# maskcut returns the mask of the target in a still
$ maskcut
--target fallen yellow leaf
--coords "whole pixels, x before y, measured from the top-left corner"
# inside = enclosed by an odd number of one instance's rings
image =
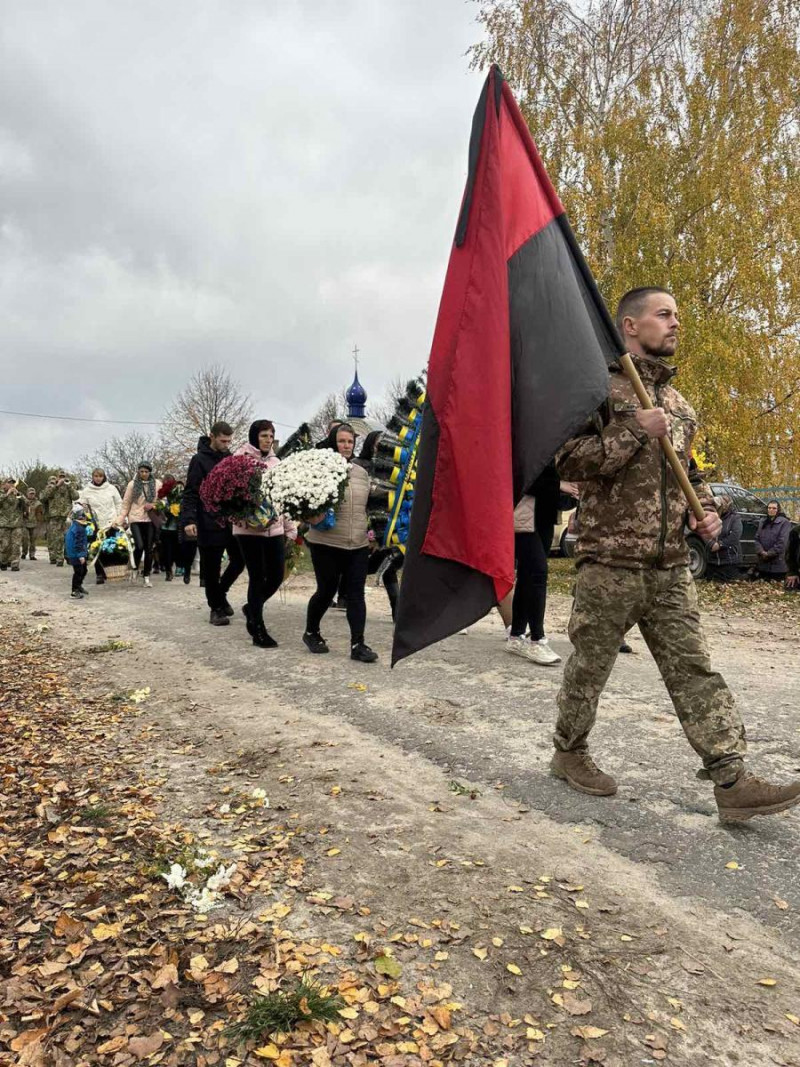
[[[326,851],[326,856],[332,857],[340,854],[341,850],[338,848],[332,848]]]
[[[268,1044],[260,1047],[254,1050],[254,1055],[259,1058],[273,1060],[277,1060],[280,1055],[280,1051],[275,1044],[269,1042]]]
[[[609,1033],[608,1030],[593,1026],[588,1025],[573,1028],[571,1032],[573,1036],[579,1037],[585,1040],[599,1039]]]
[[[786,1018],[796,1026],[800,1026],[800,1017],[791,1013],[786,1013]]]
[[[358,1018],[358,1011],[353,1007],[346,1007],[338,1010],[338,1014],[343,1018],[349,1020],[354,1020]]]
[[[477,958],[481,960],[486,960],[488,953],[488,949],[480,947],[475,947],[472,951]]]
[[[492,943],[494,947],[502,947],[504,942],[502,938],[498,937],[492,938]]]
[[[675,1029],[681,1031],[685,1031],[686,1027],[684,1023],[678,1017],[674,1017],[670,1019],[670,1025]]]
[[[524,887],[515,885],[507,886],[508,891],[515,893],[520,893],[524,892]]]
[[[521,975],[522,973],[521,969],[517,965],[513,963],[509,963],[506,967],[507,971],[515,975]]]
[[[122,930],[122,922],[108,924],[104,923],[99,923],[91,932],[96,941],[107,941],[119,937]]]
[[[777,984],[777,980],[771,977],[767,977],[758,980],[757,984],[768,987],[772,987]]]
[[[731,861],[725,864],[726,869],[735,870],[740,869],[740,865],[735,861]]]
[[[620,936],[620,940],[624,942],[632,942],[634,939],[630,935],[624,934]]]
[[[545,1034],[537,1028],[533,1027],[526,1027],[526,1037],[528,1040],[541,1041],[545,1040]]]
[[[557,927],[549,928],[543,931],[540,935],[542,939],[549,941],[555,940],[557,938],[563,936],[563,932],[561,928]]]

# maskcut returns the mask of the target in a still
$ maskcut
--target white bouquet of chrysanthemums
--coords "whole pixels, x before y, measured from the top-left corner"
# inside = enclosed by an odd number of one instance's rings
[[[348,463],[341,455],[328,449],[310,449],[294,453],[268,472],[264,483],[276,514],[286,515],[298,522],[306,522],[336,508],[343,498],[348,476]]]

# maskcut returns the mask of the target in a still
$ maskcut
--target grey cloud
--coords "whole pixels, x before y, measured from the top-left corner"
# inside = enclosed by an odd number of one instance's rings
[[[277,4],[244,0],[193,0],[59,3],[7,2],[0,40],[0,349],[13,370],[1,407],[122,418],[155,418],[197,365],[222,358],[273,418],[294,425],[350,377],[349,351],[356,340],[364,353],[363,379],[376,395],[394,375],[415,373],[426,360],[464,176],[470,120],[481,78],[469,72],[464,50],[478,38],[474,6],[461,0]],[[116,428],[23,423],[0,416],[13,460],[40,453],[46,460],[76,456]]]

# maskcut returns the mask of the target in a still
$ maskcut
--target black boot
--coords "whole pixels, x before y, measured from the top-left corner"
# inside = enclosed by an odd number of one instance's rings
[[[351,644],[351,659],[365,663],[372,663],[378,660],[378,655],[368,646],[364,643],[363,638]]]
[[[246,628],[249,635],[255,638],[256,628],[251,619],[250,607],[248,603],[245,603],[242,607],[242,612],[246,620]]]
[[[233,617],[235,613],[226,596],[222,596],[221,609],[228,618]]]
[[[168,568],[165,572],[165,581],[169,582],[173,581],[173,575],[172,568]]]
[[[222,609],[211,609],[209,620],[210,624],[216,626],[226,626],[230,624],[229,618]]]
[[[183,583],[189,585],[191,580],[191,571],[189,568],[185,568],[183,575]]]
[[[319,632],[315,633],[307,632],[303,634],[303,642],[311,653],[318,654],[329,653],[329,647]]]
[[[252,645],[263,648],[274,648],[278,647],[278,643],[269,634],[264,625],[263,621],[255,622],[254,631],[252,638]]]

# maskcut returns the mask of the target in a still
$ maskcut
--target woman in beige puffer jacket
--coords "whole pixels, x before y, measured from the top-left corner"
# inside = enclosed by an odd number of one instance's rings
[[[329,530],[316,529],[312,525],[305,536],[313,564],[317,587],[308,604],[306,630],[302,639],[311,653],[328,653],[329,649],[320,632],[321,620],[330,606],[343,578],[347,607],[347,617],[351,635],[351,659],[370,664],[378,659],[377,654],[365,644],[364,633],[366,620],[365,587],[368,566],[369,548],[367,508],[370,489],[369,475],[361,466],[352,462],[355,443],[355,433],[349,424],[341,424],[336,431],[336,449],[349,462],[349,473],[344,498],[335,511],[335,525]]]

